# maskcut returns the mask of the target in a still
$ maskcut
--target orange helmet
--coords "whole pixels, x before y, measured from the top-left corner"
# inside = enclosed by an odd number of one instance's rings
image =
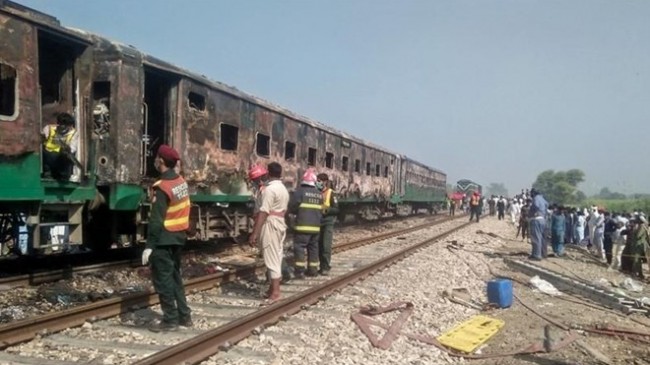
[[[317,177],[315,172],[313,168],[308,168],[304,173],[302,179],[301,184],[309,185],[314,187],[317,180]]]
[[[254,180],[268,173],[267,169],[263,167],[264,166],[258,164],[254,164],[249,170],[248,172],[248,176],[250,180]]]

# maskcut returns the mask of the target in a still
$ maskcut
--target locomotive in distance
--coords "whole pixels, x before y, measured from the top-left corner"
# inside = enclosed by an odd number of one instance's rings
[[[441,209],[445,201],[446,174],[404,156],[332,128],[222,83],[213,81],[143,53],[132,47],[80,30],[62,26],[56,18],[7,0],[0,0],[0,113],[0,221],[2,243],[21,241],[20,254],[30,254],[84,243],[93,249],[105,249],[113,245],[140,242],[145,239],[148,213],[147,188],[158,177],[153,165],[155,151],[161,143],[169,144],[181,152],[181,171],[189,185],[192,203],[190,237],[202,241],[247,234],[250,230],[251,194],[246,179],[246,170],[254,163],[280,162],[283,166],[285,185],[294,189],[305,168],[312,167],[329,175],[339,196],[342,217],[366,218],[384,214]],[[74,170],[80,181],[54,180],[43,176],[41,129],[62,112],[74,115],[79,139]]]

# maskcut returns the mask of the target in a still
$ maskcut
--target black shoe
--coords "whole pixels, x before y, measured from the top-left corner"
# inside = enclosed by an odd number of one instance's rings
[[[532,261],[542,261],[542,258],[533,256],[529,256],[528,259]]]
[[[180,326],[187,327],[191,327],[193,326],[193,322],[191,318],[189,316],[188,318],[180,320],[179,323]]]
[[[173,332],[178,330],[178,325],[169,323],[163,321],[163,322],[156,323],[151,325],[148,329],[153,332]]]
[[[305,274],[301,272],[297,273],[294,274],[294,279],[297,280],[304,280],[305,278]]]
[[[308,270],[305,275],[306,276],[310,277],[314,277],[318,276],[318,272],[315,270]]]
[[[330,270],[328,269],[326,270],[320,270],[319,273],[320,275],[325,276],[329,276],[329,274]]]

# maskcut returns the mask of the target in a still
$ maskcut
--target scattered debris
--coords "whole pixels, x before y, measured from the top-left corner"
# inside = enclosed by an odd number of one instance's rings
[[[505,324],[502,320],[481,315],[477,315],[449,330],[437,338],[440,343],[448,347],[468,353],[472,353],[474,350],[494,336]]]
[[[558,296],[562,294],[562,293],[549,282],[540,278],[540,277],[536,275],[530,279],[530,283],[537,289],[542,292],[546,294],[554,296]]]
[[[620,286],[625,289],[634,292],[642,292],[643,290],[643,285],[629,277],[624,279]]]

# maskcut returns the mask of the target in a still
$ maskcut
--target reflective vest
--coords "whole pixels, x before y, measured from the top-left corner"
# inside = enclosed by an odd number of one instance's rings
[[[331,201],[332,189],[328,188],[326,188],[322,193],[323,202],[322,206],[323,210],[328,209],[331,205]]]
[[[472,196],[470,204],[473,206],[477,206],[479,205],[479,201],[480,197],[478,196]]]
[[[179,176],[172,180],[160,180],[153,184],[154,187],[158,187],[169,198],[169,205],[168,205],[164,220],[164,225],[165,229],[171,232],[178,232],[187,230],[189,227],[190,203],[188,185],[182,177]]]
[[[295,196],[299,203],[296,221],[295,231],[301,233],[312,234],[319,233],[320,229],[323,205],[322,206],[323,198],[321,194],[315,187],[301,186],[294,192]]]
[[[63,145],[70,145],[70,141],[71,142],[76,131],[74,128],[71,128],[67,134],[63,136],[57,134],[57,126],[51,126],[49,129],[49,133],[46,140],[45,145],[45,150],[49,152],[59,153]]]

